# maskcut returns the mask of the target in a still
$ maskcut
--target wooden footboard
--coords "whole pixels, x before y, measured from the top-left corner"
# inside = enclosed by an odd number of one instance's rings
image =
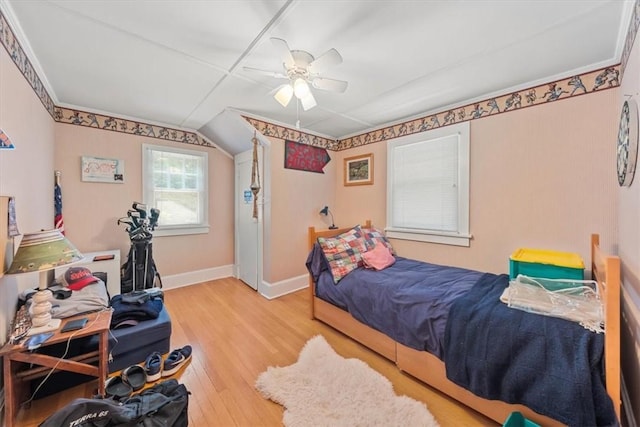
[[[527,418],[541,425],[548,426],[563,425],[557,421],[541,415],[522,405],[507,404],[501,401],[483,399],[447,379],[444,364],[441,360],[429,353],[415,350],[396,342],[384,334],[369,327],[356,320],[347,312],[315,296],[315,287],[310,276],[310,289],[311,317],[324,322],[385,357],[395,362],[398,368],[464,404],[501,424],[505,421],[511,412],[520,411]],[[620,415],[620,265],[618,257],[605,255],[600,249],[598,235],[592,235],[592,272],[601,289],[601,293],[605,307],[605,358],[606,362],[607,390],[613,402],[619,420]],[[309,250],[319,236],[328,237],[347,231],[349,229],[327,230],[316,232],[315,228],[309,227]],[[370,221],[365,223],[370,228]]]
[[[591,234],[591,261],[592,277],[598,284],[604,307],[605,325],[605,347],[604,351],[605,359],[606,385],[607,391],[613,402],[618,420],[621,420],[621,384],[620,351],[620,332],[621,302],[620,261],[619,257],[608,255],[602,251],[599,245],[599,234]]]

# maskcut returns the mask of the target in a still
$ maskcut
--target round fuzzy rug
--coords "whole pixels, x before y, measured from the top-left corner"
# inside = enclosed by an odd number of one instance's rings
[[[309,340],[302,349],[298,361],[292,365],[284,367],[270,367],[257,378],[256,387],[264,397],[283,405],[285,409],[283,420],[284,425],[288,427],[385,426],[414,426],[437,427],[437,422],[424,404],[406,396],[397,396],[390,381],[359,359],[346,359],[337,354],[322,336],[318,335]]]

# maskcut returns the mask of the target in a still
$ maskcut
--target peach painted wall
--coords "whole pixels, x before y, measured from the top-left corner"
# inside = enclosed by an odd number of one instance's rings
[[[15,197],[19,232],[24,233],[53,228],[53,195],[54,175],[53,162],[54,140],[54,121],[10,58],[4,49],[0,46],[0,127],[10,137],[16,148],[10,151],[0,151],[0,195]],[[0,279],[0,343],[4,343],[14,314],[18,293],[25,288],[38,286],[38,275],[24,274],[15,276],[5,276]],[[15,243],[19,244],[21,237],[17,237]]]
[[[640,225],[640,163],[636,168],[635,177],[630,187],[619,187],[619,207],[618,211],[619,223],[619,254],[622,265],[623,296],[622,301],[622,326],[621,330],[622,352],[621,364],[624,383],[629,400],[633,404],[623,407],[623,413],[630,419],[630,423],[640,423]],[[622,79],[617,106],[618,115],[624,101],[630,97],[640,104],[640,43],[637,35]]]
[[[517,247],[538,247],[579,253],[586,262],[589,258],[589,233],[599,231],[604,248],[610,250],[617,240],[617,183],[615,171],[615,145],[618,93],[615,89],[471,121],[470,226],[473,237],[470,248],[397,240],[392,241],[400,255],[441,264],[453,265],[497,273],[508,272],[508,257]],[[371,152],[374,156],[374,185],[343,187],[343,167],[337,169],[336,194],[336,221],[342,225],[355,224],[370,218],[382,229],[386,224],[386,144],[382,142],[339,152],[335,162],[341,165],[345,157]]]
[[[88,252],[120,248],[122,263],[126,258],[131,243],[123,225],[117,225],[117,219],[125,216],[134,201],[142,201],[142,143],[157,144],[208,152],[209,164],[209,212],[210,232],[206,234],[161,237],[154,236],[153,243],[154,260],[161,275],[172,275],[234,264],[233,186],[234,172],[233,159],[216,149],[178,143],[167,142],[156,139],[72,125],[56,123],[56,138],[55,169],[62,171],[63,213],[67,235],[81,251]],[[81,159],[82,155],[125,160],[125,184],[112,184],[81,181]]]
[[[334,207],[334,194],[336,175],[336,153],[328,152],[332,159],[324,168],[324,174],[288,169],[284,169],[284,140],[270,137],[271,144],[270,155],[271,175],[271,200],[266,202],[265,209],[265,220],[269,216],[271,225],[266,241],[270,242],[264,252],[264,280],[272,283],[306,274],[305,262],[308,253],[307,246],[307,233],[309,225],[325,229],[328,225],[318,213],[327,204],[332,211]],[[335,217],[337,224],[339,217]]]

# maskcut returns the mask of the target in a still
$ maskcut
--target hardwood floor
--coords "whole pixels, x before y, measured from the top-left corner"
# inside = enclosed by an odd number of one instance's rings
[[[227,278],[191,286],[165,291],[165,304],[172,317],[172,349],[189,344],[193,347],[193,359],[178,376],[191,393],[189,404],[189,425],[196,426],[282,426],[283,410],[281,406],[263,398],[253,387],[257,376],[269,366],[285,366],[295,362],[301,349],[309,338],[320,333],[341,356],[360,358],[391,381],[397,394],[403,394],[426,403],[428,408],[442,426],[498,426],[495,422],[459,404],[398,370],[394,364],[319,321],[309,319],[308,291],[300,291],[272,300],[267,300],[236,279]],[[26,427],[36,426],[50,414],[77,397],[86,397],[95,394],[96,385],[93,381],[32,402],[28,409],[22,408],[18,415],[16,425]]]

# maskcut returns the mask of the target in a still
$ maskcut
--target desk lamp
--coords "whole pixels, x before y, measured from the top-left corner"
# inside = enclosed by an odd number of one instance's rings
[[[334,223],[333,215],[332,214],[329,210],[328,206],[325,206],[319,213],[326,216],[329,215],[331,215],[331,226],[329,226],[329,229],[336,229],[338,228]]]
[[[83,259],[83,255],[66,239],[58,229],[54,229],[24,235],[7,274],[14,274],[40,272],[38,291],[34,294],[30,313],[32,321],[32,328],[27,335],[32,335],[57,329],[61,324],[61,319],[52,319],[51,314],[52,306],[50,302],[51,292],[47,289],[53,278],[54,269],[59,267],[77,262]]]

